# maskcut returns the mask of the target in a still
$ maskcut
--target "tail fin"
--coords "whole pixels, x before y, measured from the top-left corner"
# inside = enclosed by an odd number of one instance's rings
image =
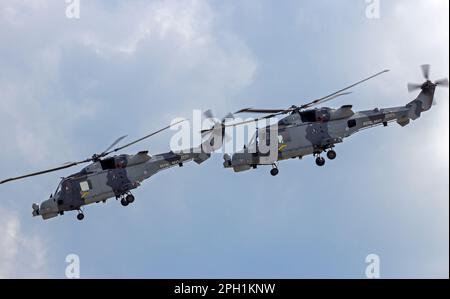
[[[406,107],[409,109],[408,118],[414,120],[420,117],[422,112],[427,111],[431,108],[434,100],[434,96],[436,85],[429,81],[428,81],[423,84],[421,88],[422,90],[416,99],[407,104]]]
[[[220,122],[216,120],[213,116],[211,111],[209,109],[203,113],[205,117],[212,120],[213,124],[212,128],[200,131],[203,141],[199,146],[190,149],[191,156],[196,163],[200,164],[207,160],[211,157],[211,153],[221,148],[223,144],[223,142],[227,137],[225,134],[225,120],[231,117],[228,115]]]
[[[448,87],[449,85],[448,79],[444,78],[433,82],[430,79],[430,71],[431,65],[425,64],[421,66],[423,76],[426,81],[422,84],[408,83],[408,90],[411,92],[415,90],[421,90],[421,91],[417,98],[406,105],[409,110],[408,113],[408,123],[410,119],[414,120],[420,117],[422,112],[427,111],[431,108],[434,100],[435,87],[439,86],[444,87]]]
[[[198,164],[200,164],[207,160],[211,157],[211,153],[213,152],[222,146],[222,143],[223,139],[222,134],[217,134],[222,132],[222,131],[219,127],[219,130],[215,129],[213,129],[207,138],[203,141],[201,145],[196,148],[191,150],[192,151],[194,152],[194,159],[192,160]]]
[[[211,153],[218,149],[222,146],[224,138],[224,128],[223,123],[218,122],[214,120],[214,126],[210,129],[200,131],[202,138],[206,137],[204,141],[198,147],[193,150],[195,154],[193,160],[198,164],[200,164],[207,160],[211,157]],[[212,119],[214,119],[211,111],[207,110],[204,114],[205,117]]]
[[[207,153],[202,153],[204,152],[197,154],[195,158],[193,159],[197,164],[201,164],[202,163],[210,158],[211,154]]]

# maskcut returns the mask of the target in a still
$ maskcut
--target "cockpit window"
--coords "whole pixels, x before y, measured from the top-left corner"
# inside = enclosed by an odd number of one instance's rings
[[[254,134],[250,140],[249,142],[249,146],[252,145],[254,145],[256,142],[257,134]]]
[[[308,110],[300,112],[300,114],[302,122],[316,122],[316,111],[314,110]]]
[[[113,157],[100,160],[100,163],[103,170],[113,169],[120,168],[125,168],[127,165],[127,159],[125,155],[121,155],[119,156]]]
[[[258,135],[256,132],[251,138],[246,147],[245,148],[247,151],[252,152],[256,151],[257,144],[258,140]]]
[[[356,121],[355,119],[352,119],[348,120],[347,124],[349,128],[352,128],[356,126]]]
[[[54,195],[58,194],[58,193],[60,190],[61,186],[61,182],[60,182],[57,187],[54,193]]]
[[[103,170],[111,169],[115,169],[115,159],[113,158],[108,158],[101,160],[100,163]]]
[[[118,168],[125,168],[127,166],[127,162],[126,158],[122,156],[118,156],[117,158],[116,156],[115,163],[115,167]]]
[[[66,193],[71,193],[71,188],[72,190],[70,180],[67,180],[63,182],[62,185],[62,191]]]

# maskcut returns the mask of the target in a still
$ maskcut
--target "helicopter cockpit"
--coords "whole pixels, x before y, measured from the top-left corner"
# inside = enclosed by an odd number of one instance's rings
[[[335,120],[340,119],[351,117],[354,113],[351,105],[345,105],[341,107],[336,109],[325,107],[318,109],[313,109],[301,111],[299,113],[301,119],[303,123],[318,122],[327,122],[331,120]]]
[[[99,161],[101,166],[102,170],[114,169],[121,168],[125,168],[127,165],[127,155],[118,155],[120,156],[116,156],[104,159]]]
[[[55,191],[51,196],[50,194],[50,198],[54,198],[52,199],[59,197],[59,196],[61,192],[61,185],[64,180],[63,178],[59,183]]]
[[[251,138],[246,147],[251,149],[252,148],[256,148],[258,141],[259,137],[258,139],[258,133],[256,132]]]
[[[306,123],[307,122],[326,122],[330,120],[330,108],[324,107],[325,108],[317,109],[313,109],[301,111],[299,112],[302,122]]]
[[[58,205],[62,204],[64,196],[64,195],[70,193],[72,188],[72,181],[71,177],[67,177],[69,178],[62,178],[57,187],[54,193],[50,196],[49,200],[51,200],[58,203]]]
[[[85,174],[103,171],[105,170],[109,170],[123,168],[127,167],[129,158],[129,155],[117,155],[119,156],[107,157],[109,158],[100,159],[97,161],[89,165],[82,169],[79,173],[80,175]]]

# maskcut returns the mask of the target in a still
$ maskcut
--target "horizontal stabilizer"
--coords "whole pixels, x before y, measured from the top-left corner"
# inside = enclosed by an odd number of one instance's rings
[[[198,164],[200,164],[204,162],[205,161],[210,158],[211,154],[205,153],[201,153],[197,155],[196,156],[193,160]]]

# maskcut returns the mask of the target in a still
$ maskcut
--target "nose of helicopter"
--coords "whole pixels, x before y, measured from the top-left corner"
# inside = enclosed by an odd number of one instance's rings
[[[229,154],[225,154],[223,157],[224,160],[223,165],[226,168],[228,168],[232,166],[232,158]]]
[[[38,204],[34,203],[32,205],[33,212],[32,213],[33,216],[38,216],[39,214],[40,208]]]
[[[42,216],[43,219],[47,219],[49,218],[56,217],[57,216],[59,211],[58,210],[56,203],[53,198],[50,197],[49,199],[43,201],[40,205],[35,203],[33,203],[32,208],[33,210],[32,215],[35,216]]]

